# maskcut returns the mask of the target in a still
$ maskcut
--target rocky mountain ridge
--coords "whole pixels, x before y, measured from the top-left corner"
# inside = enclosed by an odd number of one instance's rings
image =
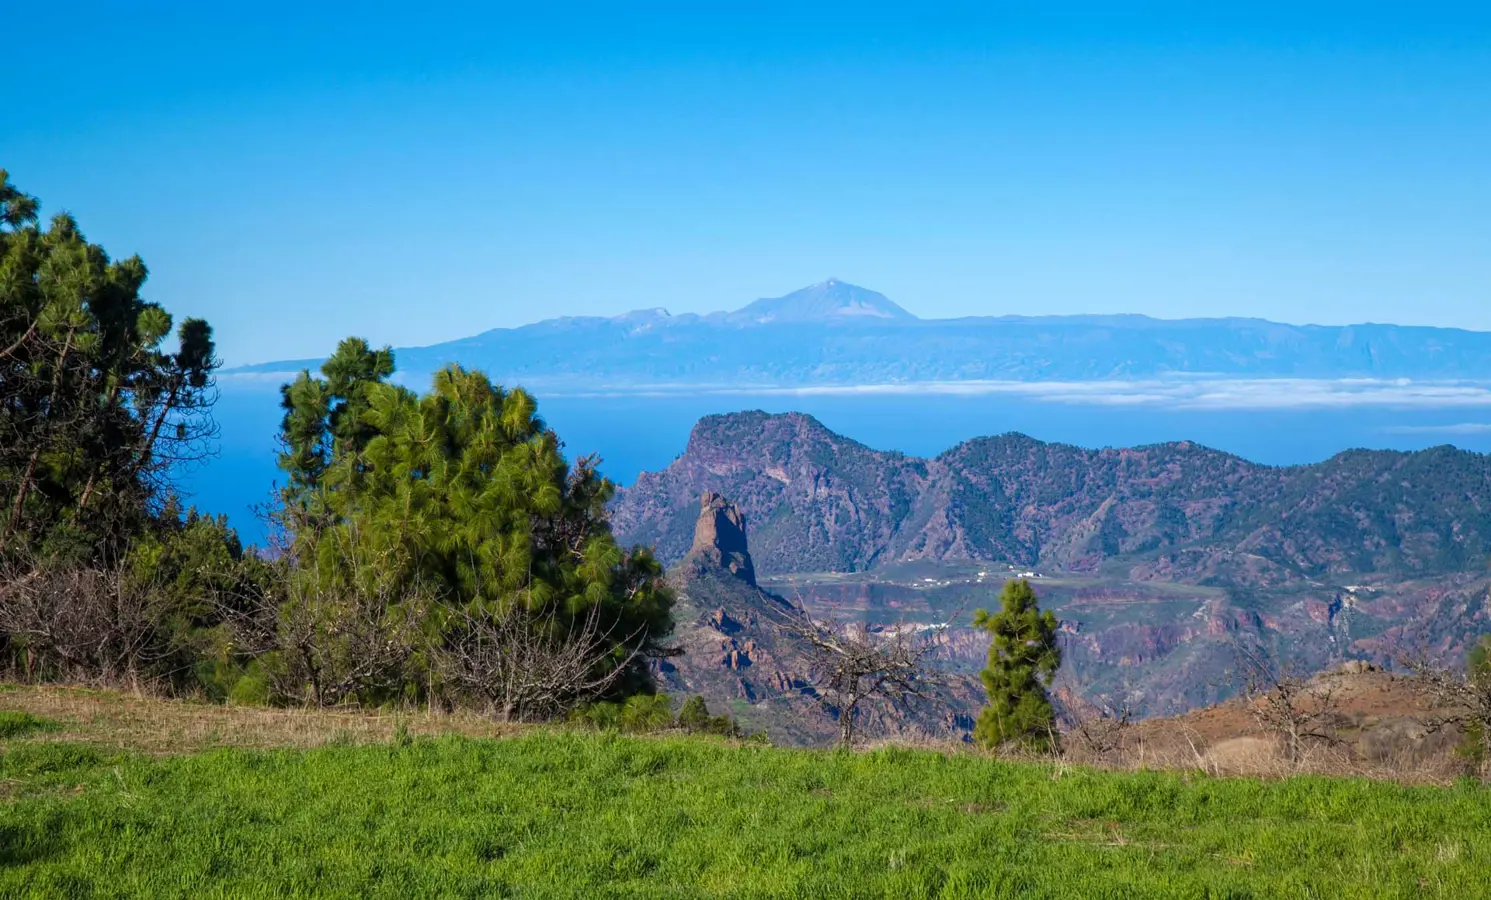
[[[677,695],[703,695],[711,709],[727,710],[747,729],[767,731],[775,741],[799,744],[827,744],[835,738],[834,710],[822,707],[811,679],[812,661],[806,644],[783,625],[801,610],[783,598],[762,589],[756,583],[743,517],[732,503],[718,494],[706,493],[699,498],[694,536],[690,550],[668,575],[677,593],[675,642],[683,653],[657,662],[655,674],[664,690]],[[973,715],[982,700],[975,678],[956,676],[934,702],[896,711],[870,701],[861,707],[861,722],[870,734],[888,735],[912,733],[960,740],[971,732]]]
[[[931,460],[877,451],[835,434],[807,415],[744,413],[701,419],[684,453],[664,471],[645,475],[618,496],[611,512],[621,540],[655,545],[661,558],[691,572],[702,496],[709,529],[728,535],[751,527],[752,576],[817,613],[882,625],[907,620],[932,623],[994,603],[999,586],[1009,577],[1031,574],[1042,603],[1062,620],[1063,678],[1071,695],[1149,715],[1172,714],[1224,700],[1239,690],[1234,673],[1241,648],[1315,672],[1358,658],[1383,664],[1421,652],[1457,665],[1468,642],[1491,630],[1491,457],[1445,448],[1409,453],[1350,451],[1309,467],[1271,468],[1189,443],[1096,451],[1010,435],[968,441]],[[756,589],[729,572],[731,556],[710,546],[708,571],[723,575],[693,580],[686,594],[723,598],[709,609],[722,612],[711,639],[756,659],[764,643],[748,648],[728,626],[749,617],[732,612],[730,595]],[[965,676],[978,670],[988,641],[964,622],[950,632],[950,656]],[[774,646],[768,671],[789,671],[790,650]]]
[[[1491,457],[1443,446],[1416,452],[1348,451],[1316,465],[1267,467],[1188,442],[1096,451],[1009,434],[967,441],[930,460],[875,450],[830,431],[808,415],[744,412],[700,419],[683,454],[662,472],[645,473],[617,496],[612,519],[622,540],[654,545],[663,560],[676,563],[688,549],[698,497],[707,491],[729,496],[752,523],[760,572],[865,571],[890,562],[914,560],[988,561],[1071,572],[1118,571],[1133,580],[1273,588],[1353,575],[1427,576],[1485,570],[1491,557]]]

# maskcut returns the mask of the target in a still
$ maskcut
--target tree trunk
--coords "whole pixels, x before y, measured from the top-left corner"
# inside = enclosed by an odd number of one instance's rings
[[[0,549],[3,549],[9,537],[19,529],[24,511],[24,503],[39,460],[42,447],[38,444],[30,455],[27,466],[20,480],[5,533],[0,538]]]
[[[146,437],[134,469],[135,474],[144,471],[152,459],[154,447],[166,419],[176,404],[181,385],[181,378],[177,377],[170,389],[159,413]]]
[[[41,451],[46,442],[38,439],[30,457],[28,464],[18,486],[9,522],[4,534],[0,536],[0,549],[4,548],[10,536],[19,529],[23,513],[25,500],[29,492]],[[71,352],[71,345],[76,330],[75,326],[69,329],[53,378],[53,383],[47,409],[48,419],[56,415],[55,409],[60,393],[66,364]]]
[[[91,469],[79,502],[79,510],[86,510],[96,485],[99,467],[95,464]],[[110,388],[108,397],[104,406],[106,411],[112,412],[118,402],[120,391],[117,377]]]
[[[94,489],[97,473],[96,469],[90,472],[79,502],[79,510],[85,510]]]
[[[840,736],[839,747],[847,749],[852,748],[855,712],[860,699],[858,695],[851,694],[841,710],[840,719]]]

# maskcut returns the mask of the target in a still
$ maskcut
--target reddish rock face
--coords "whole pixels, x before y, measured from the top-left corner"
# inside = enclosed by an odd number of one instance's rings
[[[776,741],[794,744],[827,744],[838,735],[832,711],[823,709],[813,679],[813,661],[808,644],[783,626],[784,616],[798,612],[793,604],[758,587],[747,543],[745,519],[733,503],[718,493],[706,490],[701,497],[691,548],[681,563],[670,572],[670,581],[677,592],[674,639],[681,654],[654,663],[659,685],[671,693],[703,696],[713,709],[729,708],[749,730],[765,729]],[[936,735],[949,739],[965,739],[973,725],[967,710],[976,710],[984,697],[976,678],[954,674],[931,701],[901,708],[882,701],[867,701],[860,711],[866,733]]]
[[[661,472],[645,473],[617,495],[611,518],[621,542],[653,546],[662,562],[672,566],[688,553],[700,493],[723,493],[752,524],[752,541],[761,575],[864,571],[911,560],[990,561],[1049,571],[1093,572],[1121,559],[1133,580],[1292,590],[1335,579],[1358,585],[1365,574],[1418,578],[1483,570],[1491,549],[1491,457],[1442,447],[1415,452],[1351,451],[1313,465],[1271,468],[1185,442],[1119,450],[1088,450],[1012,434],[970,440],[930,460],[878,451],[838,435],[807,415],[744,412],[700,419],[682,456]]]
[[[1042,604],[1062,618],[1066,674],[1088,700],[1122,703],[1143,714],[1170,714],[1223,699],[1235,690],[1236,645],[1275,647],[1306,667],[1323,669],[1351,658],[1391,661],[1408,648],[1458,666],[1468,642],[1491,628],[1491,457],[1440,448],[1410,453],[1352,451],[1311,466],[1265,467],[1185,442],[1124,450],[1088,450],[1011,435],[969,441],[930,460],[878,451],[833,433],[809,416],[750,412],[704,418],[695,428],[685,453],[664,471],[640,475],[611,508],[619,541],[653,546],[680,586],[679,643],[698,650],[678,660],[668,687],[725,702],[744,684],[753,703],[807,702],[802,655],[768,627],[780,599],[754,586],[757,574],[809,608],[874,623],[933,618],[935,610],[968,609],[993,600],[1006,564],[1058,576],[1040,585]],[[989,637],[965,626],[948,634],[949,656],[965,675],[983,665]],[[992,572],[934,588],[910,571],[933,560]],[[816,725],[787,710],[773,720],[805,740]],[[983,704],[981,687],[972,679],[967,710]],[[1088,573],[1061,587],[1061,574]],[[747,518],[753,554],[745,551]]]
[[[723,567],[752,586],[756,585],[754,566],[748,551],[744,517],[734,505],[719,494],[707,491],[701,495],[699,516],[696,525],[690,556],[712,565]]]

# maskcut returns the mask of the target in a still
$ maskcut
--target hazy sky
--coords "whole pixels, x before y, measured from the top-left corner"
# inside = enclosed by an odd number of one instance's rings
[[[1095,312],[1258,316],[1293,322],[1394,321],[1491,329],[1491,15],[1418,4],[1253,5],[1231,14],[1197,3],[1112,16],[1109,4],[1041,6],[1043,17],[929,5],[749,4],[750,12],[699,12],[721,4],[566,6],[538,16],[541,4],[335,3],[0,3],[7,75],[0,115],[0,164],[50,212],[65,207],[114,254],[142,253],[152,271],[150,295],[175,312],[208,316],[229,363],[322,354],[348,332],[397,345],[423,344],[562,314],[612,314],[652,305],[697,312],[738,306],[833,276],[879,290],[921,316]]]

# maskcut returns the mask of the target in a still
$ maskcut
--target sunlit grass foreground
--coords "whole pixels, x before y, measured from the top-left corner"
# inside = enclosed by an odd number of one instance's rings
[[[540,729],[500,738],[397,736],[390,740],[273,750],[226,747],[184,754],[147,755],[80,741],[22,712],[0,713],[0,897],[1149,897],[1491,897],[1491,790],[1468,784],[1443,789],[1313,777],[1268,781],[1143,772],[1120,773],[997,761],[980,755],[897,749],[849,754],[737,745],[704,738],[636,738]]]

